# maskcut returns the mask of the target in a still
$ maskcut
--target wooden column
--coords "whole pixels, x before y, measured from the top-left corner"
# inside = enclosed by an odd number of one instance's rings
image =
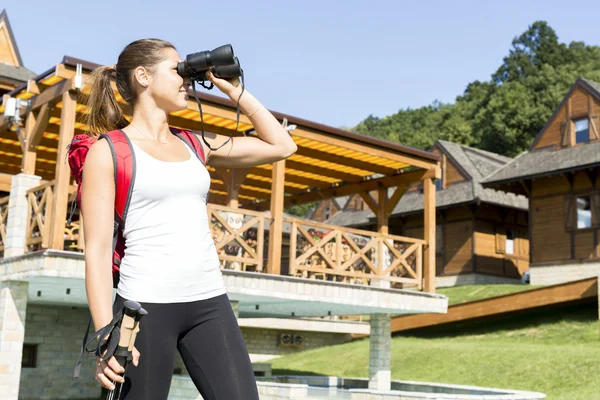
[[[384,234],[388,234],[389,230],[388,226],[389,220],[389,215],[386,211],[386,206],[388,202],[388,193],[387,188],[379,188],[378,191],[377,217],[377,232]]]
[[[77,100],[77,94],[73,91],[68,91],[62,94],[62,100],[61,119],[59,132],[57,160],[55,174],[54,197],[51,218],[51,226],[49,248],[62,250],[64,247],[64,232],[66,221],[68,197],[68,190],[70,179],[70,168],[66,160],[67,146],[72,140],[74,133]]]
[[[274,274],[280,274],[281,270],[282,240],[283,209],[284,203],[285,159],[273,164],[272,176],[271,209],[271,221],[269,235],[268,264],[267,269],[267,273]]]
[[[367,192],[359,192],[361,197],[377,217],[377,232],[386,235],[389,233],[389,218],[393,210],[405,192],[408,185],[397,186],[391,198],[388,195],[388,188],[384,187],[377,188],[377,201]],[[385,243],[382,241],[377,248],[377,268],[380,274],[384,269],[383,260],[386,247]],[[386,288],[392,287],[390,281],[377,279],[371,279],[371,285]]]
[[[30,148],[28,138],[31,137],[36,125],[36,120],[39,121],[34,112],[32,111],[28,113],[26,121],[25,131],[23,136],[24,137],[20,138],[22,151],[23,155],[22,159],[21,172],[26,174],[33,175],[35,174],[35,168],[36,160],[37,152],[36,154],[37,147],[32,149]]]
[[[227,192],[227,206],[233,208],[237,209],[239,206],[239,194],[241,185],[244,181],[250,169],[248,168],[228,168],[219,174],[224,182]]]
[[[424,192],[424,239],[426,243],[423,260],[424,289],[426,292],[435,293],[436,261],[436,202],[436,190],[433,178],[427,178],[423,180]]]

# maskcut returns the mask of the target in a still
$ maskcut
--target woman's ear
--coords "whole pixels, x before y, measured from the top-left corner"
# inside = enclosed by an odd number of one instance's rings
[[[150,85],[151,81],[151,77],[147,70],[143,67],[142,66],[138,66],[134,71],[134,77],[138,84],[143,87],[146,88]]]

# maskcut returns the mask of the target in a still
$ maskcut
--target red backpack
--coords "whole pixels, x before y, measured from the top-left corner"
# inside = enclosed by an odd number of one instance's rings
[[[80,207],[82,173],[85,160],[89,148],[99,139],[106,139],[112,152],[115,175],[115,206],[113,240],[113,261],[112,265],[113,285],[116,289],[119,279],[120,265],[125,249],[125,244],[122,233],[130,202],[136,173],[135,155],[130,140],[122,130],[114,130],[101,135],[97,138],[85,135],[76,135],[72,140],[68,150],[68,160],[72,175],[78,184],[76,202]],[[171,132],[191,148],[201,162],[205,165],[205,157],[203,149],[196,135],[189,131],[174,128],[170,128]]]

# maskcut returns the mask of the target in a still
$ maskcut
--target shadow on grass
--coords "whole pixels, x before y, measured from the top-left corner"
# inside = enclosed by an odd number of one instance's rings
[[[437,326],[395,333],[394,336],[429,338],[437,338],[454,337],[466,335],[480,335],[497,333],[501,331],[530,328],[535,328],[545,324],[564,322],[587,323],[598,321],[598,304],[595,298],[592,302],[588,301],[537,309],[532,311],[524,311],[513,313],[461,322],[445,324]]]

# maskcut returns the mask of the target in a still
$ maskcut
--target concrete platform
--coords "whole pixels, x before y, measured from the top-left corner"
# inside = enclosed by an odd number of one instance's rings
[[[395,315],[421,313],[446,313],[448,308],[448,300],[446,296],[408,290],[386,289],[368,286],[355,285],[259,273],[222,270],[224,279],[230,299],[239,302],[240,318],[317,317],[321,316],[338,315],[390,314]],[[29,282],[29,303],[80,306],[87,306],[87,301],[84,284],[84,254],[66,251],[46,250],[0,260],[0,280],[16,280]]]

